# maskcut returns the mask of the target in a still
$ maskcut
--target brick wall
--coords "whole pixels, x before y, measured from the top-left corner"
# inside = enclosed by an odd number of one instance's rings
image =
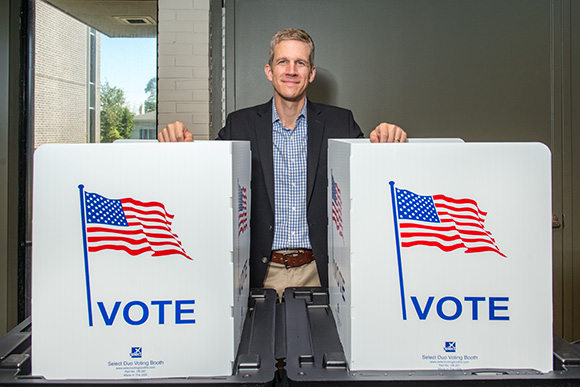
[[[84,143],[87,139],[88,89],[88,27],[42,1],[36,1],[35,87],[35,148],[43,144],[52,143]]]
[[[158,0],[159,11],[158,20],[158,127],[161,131],[168,123],[178,120],[183,122],[194,135],[195,139],[200,140],[209,139],[210,127],[210,110],[209,15],[209,0]]]

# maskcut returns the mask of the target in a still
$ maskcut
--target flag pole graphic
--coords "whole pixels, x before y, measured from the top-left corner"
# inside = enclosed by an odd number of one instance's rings
[[[87,298],[88,314],[89,326],[93,326],[92,306],[91,299],[90,285],[89,268],[88,256],[87,235],[86,231],[85,208],[84,185],[78,185],[80,196],[81,215],[82,225],[83,241],[84,253],[85,275]]]
[[[396,202],[395,185],[394,180],[389,182],[391,192],[394,223],[397,253],[398,265],[399,283],[400,287],[401,301],[403,320],[407,320],[405,297],[403,278],[402,265],[400,246],[400,239],[398,225],[398,219]]]

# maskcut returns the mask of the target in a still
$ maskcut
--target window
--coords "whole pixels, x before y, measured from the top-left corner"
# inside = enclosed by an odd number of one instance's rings
[[[142,138],[141,129],[156,130],[157,66],[156,37],[157,3],[149,1],[133,1],[130,11],[120,2],[110,2],[105,15],[97,2],[65,2],[58,0],[36,0],[35,57],[35,114],[34,145],[35,149],[43,144],[54,143],[82,143],[109,142],[123,138]],[[149,130],[146,136],[156,138]]]

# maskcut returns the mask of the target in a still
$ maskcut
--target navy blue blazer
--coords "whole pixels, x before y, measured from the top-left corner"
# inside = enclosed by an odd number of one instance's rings
[[[218,140],[249,140],[252,153],[251,210],[250,229],[251,233],[250,254],[250,287],[262,287],[270,259],[272,245],[274,234],[274,183],[273,160],[272,109],[272,100],[264,104],[240,110],[228,115],[225,127],[218,133]],[[322,286],[328,288],[327,199],[327,151],[329,138],[356,138],[363,137],[363,133],[355,121],[351,111],[333,106],[307,102],[308,136],[307,171],[307,218],[311,243]]]

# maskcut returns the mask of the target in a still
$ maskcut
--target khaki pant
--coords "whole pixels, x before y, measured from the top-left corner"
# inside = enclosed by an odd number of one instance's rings
[[[286,287],[317,287],[321,286],[316,265],[316,260],[309,263],[298,267],[289,267],[287,268],[282,264],[270,262],[263,285],[264,288],[276,289],[280,300]]]

